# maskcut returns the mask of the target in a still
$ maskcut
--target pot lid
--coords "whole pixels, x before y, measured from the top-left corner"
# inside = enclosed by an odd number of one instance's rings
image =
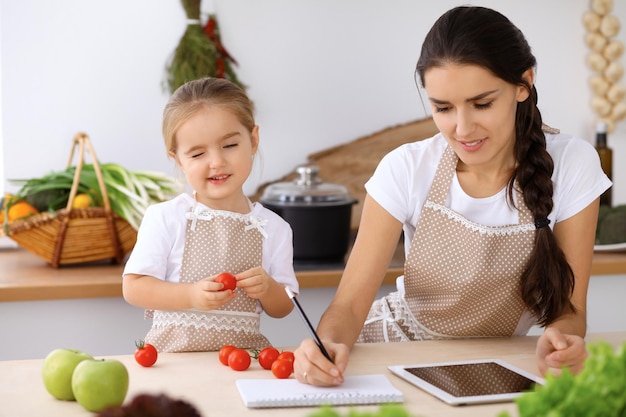
[[[352,203],[353,199],[349,195],[347,188],[338,184],[325,183],[318,178],[319,166],[298,166],[296,170],[300,177],[291,182],[281,182],[269,185],[265,190],[261,199],[263,202],[276,204],[295,203],[305,204],[326,203]]]

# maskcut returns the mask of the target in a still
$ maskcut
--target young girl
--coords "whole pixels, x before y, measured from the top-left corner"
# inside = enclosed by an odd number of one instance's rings
[[[145,340],[162,352],[199,351],[215,351],[228,344],[243,348],[262,348],[271,344],[259,331],[260,313],[264,311],[272,317],[281,318],[290,313],[294,306],[285,291],[285,285],[295,292],[299,290],[293,267],[292,231],[288,223],[276,214],[257,203],[252,204],[243,192],[242,186],[250,174],[259,142],[259,129],[254,120],[252,103],[241,89],[225,79],[205,78],[186,83],[174,92],[164,110],[163,121],[163,134],[167,151],[182,171],[193,193],[183,193],[172,200],[149,207],[139,229],[137,242],[125,267],[123,278],[123,294],[127,302],[146,309],[154,322]],[[222,284],[214,281],[221,272],[231,272],[237,279],[236,290],[223,290]]]
[[[537,63],[523,34],[507,18],[494,10],[472,6],[454,8],[439,18],[425,38],[415,73],[426,92],[439,133],[431,138],[401,146],[384,157],[368,184],[358,235],[334,299],[322,317],[317,331],[335,362],[327,361],[312,340],[306,339],[296,351],[295,373],[299,381],[317,385],[336,385],[342,383],[350,348],[357,342],[523,336],[536,323],[545,328],[536,346],[537,366],[542,374],[568,367],[574,372],[580,371],[585,359],[586,303],[600,195],[612,184],[602,172],[597,154],[590,143],[544,126],[537,104],[534,69]],[[399,282],[398,291],[373,301],[402,231],[405,239],[406,257],[403,280]]]

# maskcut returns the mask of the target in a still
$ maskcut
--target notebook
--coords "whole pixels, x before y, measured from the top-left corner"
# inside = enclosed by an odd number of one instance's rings
[[[295,378],[283,379],[244,379],[236,380],[236,385],[246,407],[253,408],[300,407],[327,405],[358,405],[388,403],[399,403],[404,401],[403,393],[394,387],[385,375],[379,374],[371,375],[347,376],[342,385],[334,387],[318,387],[298,382]]]

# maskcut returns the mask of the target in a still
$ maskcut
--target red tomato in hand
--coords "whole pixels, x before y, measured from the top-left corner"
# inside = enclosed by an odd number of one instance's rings
[[[295,356],[293,352],[289,351],[284,351],[280,353],[277,359],[282,359],[287,360],[293,362],[295,361]]]
[[[135,360],[142,366],[146,367],[150,367],[156,363],[158,356],[158,352],[156,348],[152,345],[141,340],[135,343],[137,348],[134,354]]]
[[[278,357],[280,353],[276,348],[272,347],[267,347],[262,349],[258,355],[258,361],[262,368],[267,369],[265,370],[270,370],[273,363]]]
[[[223,286],[222,290],[235,290],[237,281],[235,276],[227,272],[223,272],[216,277],[215,282],[220,282]]]
[[[219,354],[219,360],[223,365],[228,366],[229,366],[228,359],[231,352],[236,349],[236,347],[231,345],[224,345],[220,350],[218,356]]]
[[[276,378],[283,379],[289,378],[293,371],[293,361],[286,359],[278,359],[273,362],[271,367],[271,371]]]
[[[246,350],[242,349],[235,349],[228,355],[228,365],[234,370],[239,371],[243,371],[249,368],[251,363],[251,359],[250,355]]]

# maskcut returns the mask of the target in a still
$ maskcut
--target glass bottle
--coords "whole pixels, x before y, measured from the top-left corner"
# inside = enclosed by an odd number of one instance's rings
[[[612,180],[612,167],[613,153],[612,149],[607,146],[607,124],[604,122],[598,122],[596,126],[596,142],[595,146],[600,158],[601,166],[605,174]],[[602,194],[600,198],[600,204],[611,207],[612,203],[612,186]]]

